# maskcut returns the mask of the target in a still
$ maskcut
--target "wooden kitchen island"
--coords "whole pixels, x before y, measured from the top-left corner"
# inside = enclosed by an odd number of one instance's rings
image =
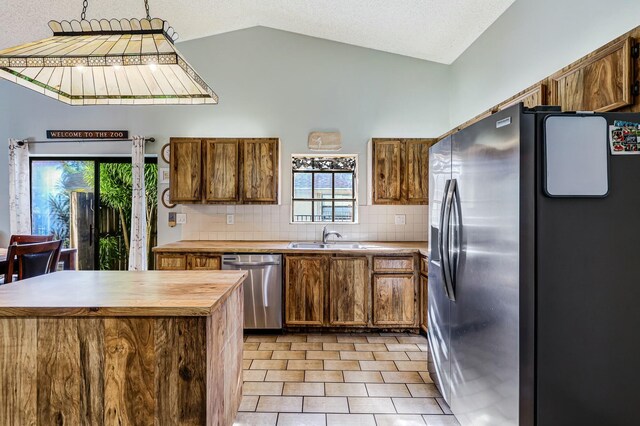
[[[231,425],[240,403],[242,382],[243,302],[242,285],[247,273],[240,271],[158,271],[136,272],[94,271],[65,271],[0,286],[0,425],[154,425]]]

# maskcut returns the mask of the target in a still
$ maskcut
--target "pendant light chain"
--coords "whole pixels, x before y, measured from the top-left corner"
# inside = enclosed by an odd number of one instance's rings
[[[149,8],[149,5],[148,0],[144,0],[145,7],[146,11],[146,18],[149,20],[151,20]]]
[[[88,5],[88,0],[83,0],[83,7],[81,15],[81,20],[85,20],[86,18],[86,12]]]

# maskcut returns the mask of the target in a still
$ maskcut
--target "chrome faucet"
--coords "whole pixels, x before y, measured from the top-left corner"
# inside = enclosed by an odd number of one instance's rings
[[[325,225],[323,229],[322,240],[323,244],[326,244],[327,242],[327,237],[331,235],[334,235],[339,238],[342,238],[342,235],[336,231],[327,231],[327,225]]]

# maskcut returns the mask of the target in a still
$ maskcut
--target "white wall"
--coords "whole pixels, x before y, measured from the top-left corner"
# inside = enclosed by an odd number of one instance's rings
[[[218,106],[92,107],[71,107],[5,81],[0,81],[0,142],[12,137],[34,137],[43,140],[46,129],[126,129],[135,134],[155,137],[158,142],[148,147],[155,153],[172,136],[213,136],[280,137],[282,145],[282,199],[286,203],[290,196],[290,154],[306,152],[307,133],[316,130],[340,130],[343,138],[343,153],[359,154],[362,177],[365,173],[367,140],[372,137],[435,137],[448,129],[448,66],[261,27],[249,29],[182,43],[177,46],[221,98]],[[7,201],[8,187],[7,164],[7,149],[0,149],[0,246],[7,244],[9,226]],[[33,153],[41,154],[54,152],[73,154],[100,151],[106,153],[125,152],[128,146],[59,144],[50,146],[34,145]],[[214,206],[184,207],[197,221],[189,223],[189,232],[199,232],[201,224],[215,223],[220,214]],[[181,239],[182,229],[166,227],[166,212],[160,205],[159,243]],[[375,224],[392,220],[391,212],[380,206],[381,217],[375,217],[379,210],[370,210]],[[280,217],[283,207],[271,206],[259,211],[259,217]],[[406,214],[426,217],[426,207],[419,207],[419,211],[398,209]],[[359,190],[360,204],[366,201],[366,186],[361,179]],[[299,229],[303,236],[310,232],[302,225],[296,225],[295,231],[285,230],[287,236]],[[238,214],[253,214],[254,208],[238,207]],[[259,231],[253,232],[255,238],[269,237]],[[389,231],[383,236],[393,239],[396,233]],[[206,224],[207,232],[218,232]],[[414,236],[406,226],[407,236]],[[220,237],[234,236],[222,233]]]
[[[452,64],[452,87],[450,97],[451,127],[458,125],[544,78],[615,38],[640,25],[640,0],[516,0],[514,4],[490,27]]]

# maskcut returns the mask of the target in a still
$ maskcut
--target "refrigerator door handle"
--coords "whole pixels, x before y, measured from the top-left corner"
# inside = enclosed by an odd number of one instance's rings
[[[450,237],[451,211],[453,198],[453,194],[456,184],[456,180],[452,178],[447,186],[442,218],[443,224],[443,229],[441,230],[442,240],[442,246],[441,269],[443,273],[443,280],[447,296],[452,300],[452,287],[451,264],[449,255],[450,251]]]
[[[454,242],[447,247],[447,253],[451,279],[449,292],[450,300],[455,301],[456,296],[457,276],[458,265],[461,252],[462,236],[462,215],[458,182],[454,178],[452,185],[452,193],[451,210],[450,215],[452,215],[455,210],[455,217],[456,221],[453,230],[454,234],[452,236]],[[450,216],[449,221],[452,220]]]
[[[442,248],[444,255],[442,259],[442,269],[444,273],[444,281],[447,295],[451,301],[455,301],[455,296],[453,293],[453,285],[452,268],[450,254],[450,247],[451,243],[450,234],[451,218],[454,195],[456,191],[457,183],[456,179],[452,179],[448,187],[444,209],[444,216],[443,220],[445,229],[442,231],[443,237]]]
[[[439,227],[438,242],[437,242],[439,258],[441,267],[440,268],[440,272],[443,283],[443,286],[448,297],[448,287],[446,283],[445,264],[444,235],[446,235],[445,229],[445,223],[446,209],[449,190],[451,181],[449,178],[445,183],[441,205],[440,215],[439,222]]]

